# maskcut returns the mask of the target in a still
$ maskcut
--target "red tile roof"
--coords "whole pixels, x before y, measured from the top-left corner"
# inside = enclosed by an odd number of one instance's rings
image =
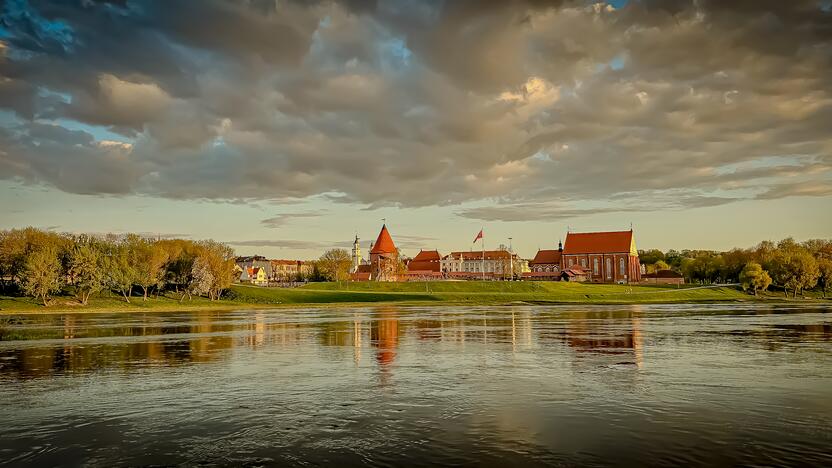
[[[440,262],[441,256],[437,250],[432,250],[426,251],[424,250],[419,252],[408,264],[408,271],[414,272],[415,271],[425,271],[440,272]]]
[[[566,239],[563,251],[563,255],[578,254],[626,253],[629,253],[633,244],[633,231],[619,231],[617,232],[611,232],[567,233]]]
[[[388,253],[388,254],[397,252],[395,245],[385,225],[383,226],[374,245],[370,253],[373,254]]]
[[[441,257],[437,250],[421,250],[411,261],[439,261]]]
[[[529,262],[529,265],[542,264],[559,264],[561,260],[561,252],[558,250],[539,250],[533,260]]]

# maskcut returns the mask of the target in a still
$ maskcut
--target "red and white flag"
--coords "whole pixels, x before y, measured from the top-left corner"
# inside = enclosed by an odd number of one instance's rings
[[[479,240],[483,238],[483,230],[481,229],[475,238],[473,242],[474,243],[475,243]]]

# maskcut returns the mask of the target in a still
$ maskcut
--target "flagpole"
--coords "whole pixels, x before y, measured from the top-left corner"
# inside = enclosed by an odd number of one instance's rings
[[[482,228],[481,231],[483,234],[481,238],[482,256],[482,260],[481,258],[482,264],[482,276],[483,282],[485,279],[485,261],[484,254],[485,250],[484,247],[484,228]]]

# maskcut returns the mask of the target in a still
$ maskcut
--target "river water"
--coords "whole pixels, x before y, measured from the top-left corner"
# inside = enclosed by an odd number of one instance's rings
[[[832,316],[828,307],[737,305],[643,305],[639,306],[384,307],[135,314],[77,314],[0,317],[0,464],[12,466],[221,465],[333,465],[412,466],[436,464],[530,466],[539,465],[596,466],[755,465],[832,466]]]

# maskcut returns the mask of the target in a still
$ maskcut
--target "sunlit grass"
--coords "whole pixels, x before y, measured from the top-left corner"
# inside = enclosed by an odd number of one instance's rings
[[[756,298],[733,287],[700,288],[689,286],[641,286],[556,282],[428,282],[382,283],[371,282],[313,283],[295,289],[269,288],[245,285],[234,285],[220,301],[210,301],[204,298],[180,301],[178,295],[170,294],[150,298],[146,301],[134,296],[128,305],[121,297],[107,293],[91,298],[90,303],[84,307],[72,296],[56,297],[48,308],[33,299],[24,297],[0,297],[0,313],[45,312],[173,311],[177,310],[204,309],[226,310],[248,307],[273,307],[312,304],[328,305],[390,302],[420,304],[507,304],[530,303],[536,304],[581,303],[665,303],[776,300],[786,300],[781,295],[769,294]]]

